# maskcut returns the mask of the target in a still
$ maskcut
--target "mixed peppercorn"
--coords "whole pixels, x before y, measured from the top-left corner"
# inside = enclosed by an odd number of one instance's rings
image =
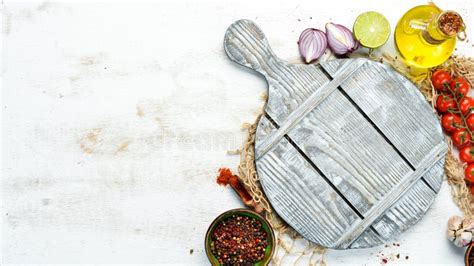
[[[431,79],[433,86],[440,94],[436,100],[436,107],[441,116],[441,124],[446,133],[450,135],[453,143],[459,150],[459,157],[463,163],[467,163],[465,170],[465,180],[470,187],[472,193],[474,196],[474,138],[473,134],[474,130],[474,98],[468,96],[471,87],[469,83],[465,78],[460,76],[454,77],[445,70],[437,70],[432,75]]]
[[[267,241],[267,235],[262,227],[262,223],[258,220],[252,217],[237,215],[232,215],[232,216],[218,223],[213,231],[211,235],[211,252],[217,259],[221,265],[252,265],[257,262],[264,259],[265,255],[265,250],[268,244]]]

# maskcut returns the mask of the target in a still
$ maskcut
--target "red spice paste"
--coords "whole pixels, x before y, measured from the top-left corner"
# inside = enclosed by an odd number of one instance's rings
[[[233,174],[230,169],[226,168],[220,168],[219,170],[219,174],[217,177],[216,181],[219,185],[223,185],[225,186],[229,184],[239,195],[245,204],[250,206],[253,204],[253,200],[251,196],[247,191],[240,181],[239,182],[238,176]]]

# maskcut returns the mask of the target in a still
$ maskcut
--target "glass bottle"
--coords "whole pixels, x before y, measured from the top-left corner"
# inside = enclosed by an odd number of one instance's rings
[[[465,26],[461,16],[457,13],[453,11],[443,11],[433,4],[428,4],[415,7],[411,9],[401,18],[396,27],[395,32],[395,41],[398,49],[404,60],[408,65],[420,68],[430,68],[441,64],[449,58],[455,49],[457,36],[464,32]]]

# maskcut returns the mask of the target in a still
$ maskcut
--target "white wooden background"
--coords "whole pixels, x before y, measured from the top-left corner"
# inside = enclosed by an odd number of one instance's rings
[[[426,2],[421,0],[356,1],[250,1],[238,0],[209,2],[169,1],[113,4],[109,2],[55,3],[16,3],[4,0],[2,4],[2,96],[1,233],[1,263],[52,263],[207,264],[203,242],[208,224],[221,212],[243,205],[231,190],[216,185],[215,176],[218,168],[224,166],[236,168],[238,157],[226,156],[226,150],[238,148],[245,135],[240,129],[242,122],[252,122],[263,103],[259,97],[266,88],[265,81],[229,61],[223,51],[222,43],[225,30],[233,21],[242,18],[252,19],[260,25],[277,55],[290,61],[298,61],[297,39],[301,31],[308,27],[323,28],[327,20],[351,26],[358,13],[372,9],[387,15],[393,29],[398,18],[411,7]],[[445,225],[448,218],[460,212],[452,202],[448,187],[445,183],[435,203],[421,222],[395,240],[399,247],[382,247],[353,251],[329,251],[326,260],[330,265],[363,264],[380,264],[378,253],[409,255],[409,260],[400,259],[390,264],[440,264],[462,265],[463,250],[457,249],[445,240]],[[459,11],[464,16],[472,36],[474,2],[466,0],[439,0],[438,6]],[[472,43],[463,43],[459,51],[473,56]],[[393,38],[383,49],[393,52]]]

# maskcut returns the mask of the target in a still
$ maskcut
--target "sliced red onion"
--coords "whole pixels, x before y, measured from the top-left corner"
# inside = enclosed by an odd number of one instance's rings
[[[303,57],[306,63],[310,63],[313,61],[318,59],[325,51],[327,47],[327,38],[324,32],[320,30],[312,28],[308,28],[301,33],[298,43],[300,55]]]
[[[334,54],[340,55],[344,55],[352,52],[356,50],[360,47],[358,41],[355,40],[352,33],[349,29],[342,25],[329,22],[326,25],[326,32],[328,45]]]

